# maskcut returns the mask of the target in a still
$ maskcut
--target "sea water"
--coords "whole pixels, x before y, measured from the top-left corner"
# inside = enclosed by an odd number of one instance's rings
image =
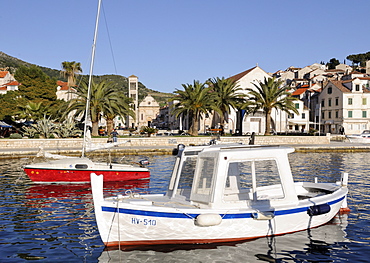
[[[349,214],[337,216],[328,224],[314,229],[275,237],[262,238],[247,242],[210,245],[164,246],[142,248],[128,251],[106,251],[100,238],[95,221],[90,184],[61,185],[47,184],[35,184],[30,181],[22,170],[22,166],[33,160],[27,159],[14,159],[0,160],[0,262],[347,262],[369,262],[370,254],[370,212],[369,197],[370,153],[292,153],[289,157],[295,181],[314,181],[315,176],[319,182],[335,182],[339,180],[342,172],[349,172],[349,186],[348,205],[351,210]],[[174,161],[174,156],[160,156],[149,156],[151,176],[148,180],[104,184],[105,196],[124,194],[127,190],[143,193],[165,193]],[[129,163],[138,161],[141,156],[118,156],[115,160]]]

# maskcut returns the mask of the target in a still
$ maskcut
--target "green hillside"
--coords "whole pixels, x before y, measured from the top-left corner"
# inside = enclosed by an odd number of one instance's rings
[[[23,61],[19,59],[8,55],[0,51],[0,70],[9,70],[13,75],[17,68],[21,66],[28,66],[35,65],[41,69],[44,73],[51,77],[59,80],[66,81],[66,79],[62,77],[59,70],[43,67]],[[154,97],[161,106],[164,106],[168,100],[170,98],[174,95],[170,93],[164,93],[156,91],[146,88],[146,86],[139,82],[139,100],[142,100],[145,96],[150,95]],[[127,77],[122,76],[118,75],[103,75],[101,76],[94,76],[94,79],[99,80],[106,80],[111,81],[117,84],[117,86],[122,87],[123,91],[126,92],[128,91]],[[89,77],[86,75],[81,75],[79,80]]]

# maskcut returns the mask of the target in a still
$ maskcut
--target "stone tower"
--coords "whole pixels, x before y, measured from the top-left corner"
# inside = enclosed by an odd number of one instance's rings
[[[128,95],[133,101],[133,111],[134,109],[136,119],[134,120],[132,117],[128,116],[127,119],[126,126],[130,128],[138,129],[138,77],[134,75],[131,75],[128,79]]]

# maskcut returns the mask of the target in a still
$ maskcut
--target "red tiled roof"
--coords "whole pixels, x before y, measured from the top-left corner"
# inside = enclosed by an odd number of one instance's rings
[[[344,82],[343,81],[331,80],[332,81],[328,81],[330,82],[334,85],[340,90],[345,93],[349,93],[351,92],[348,88],[343,85]]]
[[[7,71],[0,71],[0,78],[4,78],[9,72]]]
[[[69,83],[62,81],[58,80],[57,83],[58,86],[65,86]]]
[[[17,81],[12,81],[8,83],[5,85],[10,86],[18,86],[22,84]]]
[[[325,70],[325,72],[344,72],[344,70],[338,69],[327,69],[329,70]]]
[[[292,96],[295,96],[303,94],[308,88],[309,87],[301,88],[303,87],[299,88],[292,93]],[[308,86],[307,84],[306,86]]]

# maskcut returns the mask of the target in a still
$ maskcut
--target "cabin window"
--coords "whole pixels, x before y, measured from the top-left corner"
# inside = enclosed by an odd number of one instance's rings
[[[218,168],[215,165],[215,157],[201,157],[199,159],[195,174],[197,175],[194,179],[191,196],[191,200],[206,203],[212,202],[212,195],[213,193],[212,188],[214,176],[214,171]]]
[[[88,167],[88,165],[86,164],[76,164],[75,167],[77,169],[87,169]]]
[[[197,156],[190,156],[192,157],[187,157],[183,164],[181,171],[181,175],[178,186],[178,189],[191,189],[193,179],[194,175]]]
[[[228,174],[226,182],[224,197],[224,201],[247,200],[252,200],[281,199],[285,197],[281,184],[278,167],[275,159],[269,159],[267,160],[258,160],[242,162],[233,162],[229,164]]]

